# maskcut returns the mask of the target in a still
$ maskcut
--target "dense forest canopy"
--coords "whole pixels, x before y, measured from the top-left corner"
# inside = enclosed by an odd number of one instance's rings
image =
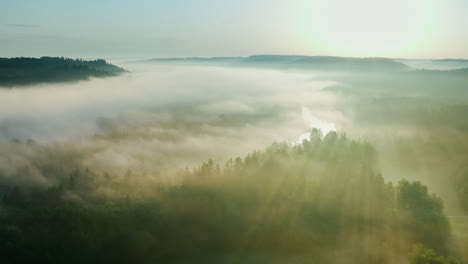
[[[67,174],[50,171],[49,176],[57,177],[57,184],[46,188],[11,186],[4,186],[0,218],[0,253],[14,263],[34,262],[39,263],[98,263],[104,261],[116,263],[152,263],[156,262],[187,263],[216,263],[230,261],[237,263],[280,263],[284,261],[310,261],[324,263],[394,263],[401,256],[408,255],[417,243],[419,252],[429,248],[434,256],[456,254],[450,250],[451,233],[447,218],[444,214],[442,200],[428,191],[422,183],[403,180],[393,183],[384,180],[377,170],[375,149],[369,143],[347,139],[345,135],[332,132],[323,137],[319,130],[313,130],[309,141],[293,147],[280,143],[275,143],[265,150],[253,152],[242,158],[238,157],[229,160],[223,165],[216,164],[211,160],[192,170],[180,171],[178,183],[136,178],[129,173],[122,179],[108,174],[100,175],[88,169],[77,169]],[[147,192],[137,192],[140,180],[145,180]],[[67,165],[60,162],[54,166],[63,166],[65,170]],[[112,194],[105,192],[108,188],[113,190]]]
[[[85,80],[91,77],[106,77],[115,76],[126,71],[124,69],[111,64],[101,59],[94,60],[90,61],[60,57],[52,57],[30,58],[21,57],[19,58],[0,58],[0,86],[11,87],[21,85],[29,85],[41,83],[63,82]]]

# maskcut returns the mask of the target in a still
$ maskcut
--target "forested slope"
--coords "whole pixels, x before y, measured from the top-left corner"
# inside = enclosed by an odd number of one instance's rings
[[[22,58],[0,58],[0,87],[4,86],[8,87],[22,85],[29,85],[41,83],[62,82],[85,80],[91,77],[106,77],[115,76],[126,71],[124,69],[108,63],[104,60],[100,59],[91,61],[87,61],[79,59],[73,59],[60,57]]]

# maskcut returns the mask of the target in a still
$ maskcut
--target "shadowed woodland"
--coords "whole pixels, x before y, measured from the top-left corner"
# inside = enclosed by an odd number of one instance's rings
[[[144,188],[150,192],[135,192],[133,188],[140,189],[138,180],[129,175],[118,179],[107,174],[99,175],[87,169],[76,169],[66,176],[58,174],[58,184],[45,188],[4,187],[0,225],[1,253],[13,263],[35,262],[48,263],[97,263],[102,261],[151,263],[159,261],[213,263],[229,261],[237,263],[247,262],[316,261],[323,263],[331,261],[342,263],[393,263],[395,256],[409,255],[415,245],[415,263],[426,263],[419,260],[434,256],[441,263],[460,263],[453,259],[448,260],[438,256],[456,254],[450,251],[451,236],[449,223],[444,213],[442,200],[421,183],[402,180],[396,183],[385,181],[376,168],[376,151],[368,142],[349,140],[344,134],[330,133],[323,137],[319,130],[313,130],[309,142],[290,148],[287,144],[275,143],[263,151],[255,151],[242,158],[229,159],[224,165],[216,164],[211,160],[192,170],[180,171],[177,183],[156,181]],[[110,187],[114,192],[108,195],[105,190]]]

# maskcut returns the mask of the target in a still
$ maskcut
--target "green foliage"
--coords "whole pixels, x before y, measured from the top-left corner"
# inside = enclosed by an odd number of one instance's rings
[[[457,186],[456,190],[460,197],[461,202],[462,201],[468,201],[468,167],[467,169],[465,164],[463,168],[462,172],[457,175],[455,180],[457,185]],[[463,205],[465,210],[468,211],[468,203],[465,202],[461,204]]]
[[[418,182],[409,182],[406,180],[401,180],[397,187],[397,204],[403,219],[404,225],[409,234],[413,233],[415,241],[424,241],[425,244],[446,253],[448,250],[447,248],[450,230],[448,221],[446,217],[443,213],[443,204],[441,199],[433,194],[429,195],[427,187]]]
[[[453,257],[447,257],[447,258],[436,254],[434,250],[424,247],[424,245],[420,244],[416,244],[413,246],[413,250],[411,253],[411,264],[461,264],[463,263],[459,260]]]

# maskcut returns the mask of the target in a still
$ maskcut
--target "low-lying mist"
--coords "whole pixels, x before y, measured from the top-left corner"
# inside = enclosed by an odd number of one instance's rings
[[[34,86],[18,89],[0,89],[0,143],[8,150],[1,153],[3,175],[20,168],[34,168],[31,156],[18,163],[11,162],[11,156],[25,156],[20,152],[27,151],[14,142],[32,140],[48,150],[63,149],[80,156],[72,159],[84,166],[120,175],[129,170],[138,170],[153,173],[165,170],[174,171],[193,166],[210,158],[220,161],[234,155],[242,155],[252,150],[262,149],[275,141],[296,142],[312,125],[310,119],[315,118],[318,128],[322,125],[319,118],[338,122],[343,117],[334,108],[339,98],[331,93],[322,90],[335,82],[313,80],[311,75],[259,69],[235,69],[215,67],[190,67],[138,65],[125,65],[132,73],[109,79],[98,79],[70,84],[58,84]],[[303,119],[303,109],[307,109],[308,121]],[[28,155],[34,155],[34,150],[28,149]]]
[[[402,72],[328,72],[234,67],[192,64],[178,65],[167,63],[129,63],[124,65],[130,72],[117,77],[62,84],[50,84],[0,90],[0,191],[5,205],[0,205],[0,216],[9,210],[24,210],[24,214],[5,214],[7,226],[0,233],[28,246],[14,222],[28,226],[26,216],[35,214],[36,208],[54,208],[41,223],[49,225],[48,217],[56,217],[67,233],[69,220],[88,223],[80,234],[71,236],[70,249],[77,243],[88,252],[83,258],[124,248],[125,257],[146,262],[191,256],[205,260],[205,253],[213,263],[227,258],[238,264],[247,259],[271,262],[271,252],[278,253],[276,261],[307,260],[322,262],[420,263],[413,259],[434,257],[441,263],[460,263],[437,255],[467,258],[468,170],[468,137],[466,76],[460,73]],[[43,235],[34,228],[24,232],[42,239]],[[51,247],[59,240],[50,239]],[[172,248],[180,245],[180,252]]]
[[[386,178],[393,180],[405,178],[420,180],[429,184],[449,200],[450,207],[457,211],[464,206],[457,193],[465,195],[465,180],[468,124],[464,115],[468,112],[468,102],[463,99],[466,92],[462,89],[467,77],[438,74],[406,73],[341,73],[221,67],[194,64],[186,65],[138,63],[126,63],[129,73],[112,78],[61,84],[48,84],[11,89],[0,89],[0,143],[3,147],[1,176],[13,180],[29,176],[14,177],[26,168],[35,171],[35,178],[45,183],[50,176],[42,174],[31,161],[42,152],[23,147],[18,142],[34,142],[36,146],[54,153],[58,150],[72,156],[70,160],[82,167],[121,176],[131,169],[147,175],[164,175],[195,166],[209,158],[220,163],[233,156],[241,156],[250,151],[263,149],[274,141],[298,144],[310,136],[309,129],[318,128],[324,133],[337,130],[357,139],[363,138],[375,145],[379,153],[380,167]]]

